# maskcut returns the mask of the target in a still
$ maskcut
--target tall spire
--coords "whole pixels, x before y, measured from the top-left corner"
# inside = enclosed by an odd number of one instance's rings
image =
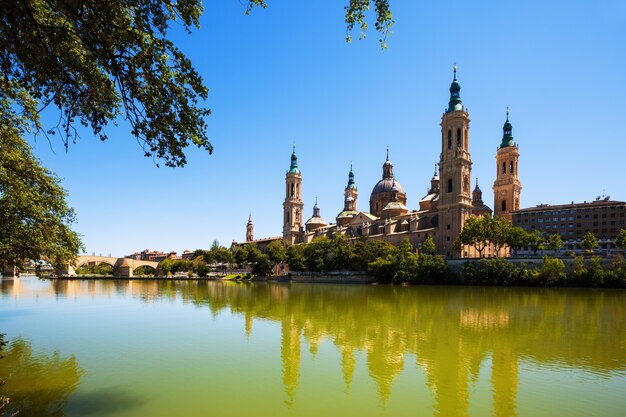
[[[293,147],[293,151],[291,157],[291,163],[289,173],[300,173],[297,163],[297,157],[295,149],[296,146],[294,142]]]
[[[318,205],[317,195],[316,197],[315,204],[313,208],[313,216],[311,217],[321,217],[320,214],[320,209]]]
[[[446,112],[450,112],[459,110],[463,110],[462,102],[460,97],[460,93],[461,87],[457,80],[456,74],[457,68],[455,63],[453,68],[454,74],[454,78],[449,90],[450,92],[450,98],[448,108]]]
[[[390,162],[389,157],[389,148],[387,145],[387,151],[385,164],[384,162],[383,167],[383,179],[391,179],[393,176],[393,164]]]
[[[509,109],[507,106],[506,111],[506,120],[503,126],[503,136],[500,148],[503,148],[512,146],[516,146],[514,139],[512,135],[512,125],[509,120]]]
[[[352,165],[352,163],[351,162],[350,168],[348,184],[346,188],[356,188],[353,170]]]

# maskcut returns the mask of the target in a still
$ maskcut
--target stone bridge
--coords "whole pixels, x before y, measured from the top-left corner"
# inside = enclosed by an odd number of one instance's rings
[[[133,277],[134,270],[142,266],[147,266],[157,270],[158,262],[142,260],[138,260],[127,258],[121,258],[98,256],[81,255],[83,256],[78,256],[76,263],[73,265],[69,265],[59,271],[60,275],[75,276],[76,274],[76,269],[85,265],[97,265],[103,263],[110,265],[114,267],[114,273],[116,277]]]

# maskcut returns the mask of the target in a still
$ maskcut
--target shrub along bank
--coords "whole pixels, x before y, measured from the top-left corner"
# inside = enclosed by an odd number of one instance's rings
[[[525,263],[515,264],[503,258],[484,258],[465,262],[459,275],[451,273],[444,257],[432,254],[435,250],[433,241],[425,242],[422,246],[422,253],[418,254],[407,239],[397,247],[382,241],[371,240],[364,237],[353,241],[348,241],[342,236],[337,236],[332,239],[325,237],[319,238],[308,244],[296,245],[288,248],[286,258],[292,271],[325,272],[343,270],[361,271],[373,276],[379,283],[442,284],[459,284],[505,286],[567,286],[590,287],[617,287],[626,288],[626,261],[622,258],[616,258],[605,270],[599,257],[586,258],[579,256],[574,258],[574,268],[567,272],[564,262],[556,257],[545,256],[539,267],[531,268]]]

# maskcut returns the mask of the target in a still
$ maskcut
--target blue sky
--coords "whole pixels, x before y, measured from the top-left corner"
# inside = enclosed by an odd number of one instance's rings
[[[365,40],[345,43],[344,0],[307,2],[268,0],[268,9],[256,9],[247,17],[242,2],[235,0],[206,1],[200,29],[188,35],[174,26],[170,36],[191,59],[210,89],[207,105],[214,111],[208,120],[208,134],[215,148],[213,155],[189,147],[186,168],[157,168],[152,160],[144,157],[124,120],[106,130],[111,139],[103,144],[85,129],[67,153],[61,144],[32,139],[37,157],[60,176],[79,218],[75,228],[82,236],[88,253],[122,255],[147,248],[163,251],[208,248],[215,238],[228,247],[232,240],[244,240],[247,215],[252,212],[257,238],[281,234],[284,176],[289,164],[292,143],[296,143],[303,180],[306,219],[310,216],[316,195],[324,218],[330,223],[343,207],[343,192],[352,161],[359,191],[358,208],[368,210],[369,193],[380,176],[388,145],[396,177],[407,193],[409,209],[415,209],[424,194],[440,152],[440,117],[448,101],[453,62],[457,62],[463,102],[471,114],[470,149],[473,162],[472,181],[478,176],[486,204],[493,206],[492,184],[495,178],[495,151],[501,139],[507,105],[520,152],[521,206],[591,200],[604,192],[617,200],[626,200],[624,164],[626,151],[623,106],[623,77],[626,60],[626,2],[619,0],[579,1],[390,1],[396,22],[386,51],[380,50],[377,33],[370,29]]]

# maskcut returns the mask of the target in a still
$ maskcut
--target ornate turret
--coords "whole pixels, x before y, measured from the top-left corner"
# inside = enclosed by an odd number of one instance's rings
[[[313,208],[313,214],[311,218],[306,222],[305,226],[307,232],[313,230],[323,227],[327,225],[320,215],[320,209],[318,205],[317,196],[316,199],[315,204]]]
[[[472,198],[474,204],[474,202],[478,202],[482,203],[482,192],[478,184],[478,178],[476,178],[476,183],[475,187],[473,191]]]
[[[295,143],[293,146],[293,151],[291,157],[291,162],[290,171],[289,169],[288,173],[295,173],[299,174],[300,172],[298,168],[297,161],[297,156],[295,150]]]
[[[358,189],[355,183],[353,170],[351,163],[350,169],[348,183],[344,191],[344,208],[342,212],[337,216],[337,223],[340,227],[350,222],[358,213],[357,205],[358,193]]]
[[[472,206],[473,204],[472,214],[478,216],[482,216],[486,214],[491,214],[492,212],[491,208],[484,204],[482,197],[482,192],[478,184],[478,179],[477,177],[475,187],[472,194]]]
[[[438,169],[438,165],[436,162],[433,176],[431,179],[431,186],[429,190],[428,189],[428,194],[432,194],[438,192],[439,190],[439,181],[440,183]]]
[[[352,163],[350,167],[349,178],[347,188],[348,189],[352,189],[350,188],[356,189],[353,170],[352,167]]]
[[[393,166],[389,159],[389,148],[387,147],[386,161],[383,165],[383,177],[382,175],[383,180],[386,179],[392,179],[393,177]]]
[[[512,146],[516,146],[514,139],[512,135],[512,125],[509,120],[509,110],[507,106],[506,115],[506,120],[503,126],[503,136],[500,148],[503,148]]]
[[[456,71],[457,69],[455,64],[453,68],[454,70],[454,78],[449,90],[450,90],[450,98],[448,107],[447,112],[450,112],[458,110],[463,110],[463,107],[460,95],[461,86],[457,80],[456,75]]]
[[[250,213],[246,228],[246,242],[250,242],[254,240],[253,227],[253,223],[251,218],[251,214]]]

